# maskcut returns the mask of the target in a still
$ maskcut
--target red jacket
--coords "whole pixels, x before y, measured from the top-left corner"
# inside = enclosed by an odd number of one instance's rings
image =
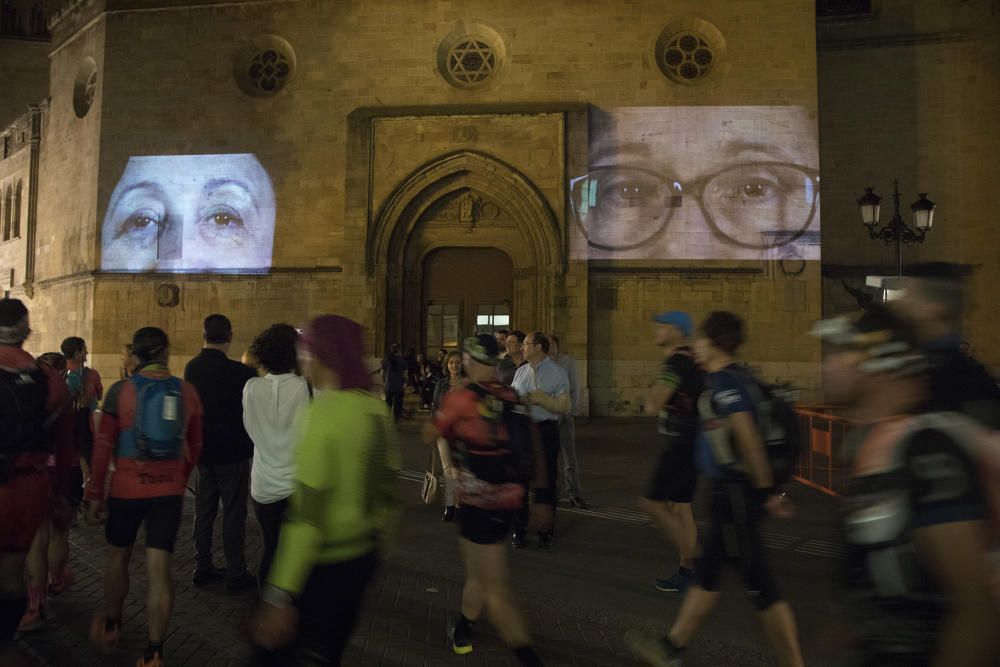
[[[75,457],[75,426],[70,401],[70,396],[64,380],[59,373],[50,368],[42,368],[48,380],[48,392],[45,410],[50,414],[58,410],[62,411],[60,415],[53,426],[53,452],[55,456],[54,481],[54,488],[63,489],[67,481],[67,472]],[[30,369],[38,366],[33,356],[19,347],[0,345],[0,366],[17,370]],[[11,462],[14,468],[45,468],[50,452],[20,454]]]
[[[111,387],[103,405],[91,465],[91,479],[84,496],[89,500],[102,500],[108,497],[131,499],[183,495],[189,475],[198,462],[202,449],[202,407],[196,390],[188,382],[182,382],[182,397],[186,422],[184,455],[180,460],[148,461],[118,455],[119,436],[134,427],[137,395],[134,383],[123,379]],[[170,376],[165,366],[151,365],[139,371],[143,376],[162,379]],[[109,486],[107,477],[112,459],[115,467]]]

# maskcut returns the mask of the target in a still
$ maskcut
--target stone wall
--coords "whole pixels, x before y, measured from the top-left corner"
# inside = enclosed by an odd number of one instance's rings
[[[839,275],[828,278],[827,312],[851,307],[851,298],[845,299],[838,281],[855,266],[858,274],[894,272],[894,249],[869,240],[854,200],[870,185],[882,196],[882,222],[892,217],[892,178],[899,178],[904,219],[912,224],[909,206],[923,190],[937,204],[934,225],[924,244],[903,248],[903,262],[944,260],[970,264],[974,271],[971,306],[966,319],[966,331],[980,359],[993,364],[1000,362],[1000,332],[995,325],[1000,313],[994,286],[1000,276],[995,237],[996,178],[1000,168],[1000,131],[995,120],[1000,103],[1000,7],[987,0],[916,3],[899,0],[882,0],[878,17],[819,24],[820,146],[823,178],[824,263],[837,268]]]
[[[45,41],[24,39],[0,36],[0,126],[4,126],[26,112],[29,105],[39,103],[49,95],[48,75],[49,67],[48,57],[49,43]]]
[[[696,316],[718,306],[742,310],[751,324],[750,362],[775,365],[771,373],[810,384],[819,350],[802,335],[805,321],[819,313],[819,276],[811,267],[794,280],[775,277],[768,259],[747,262],[759,275],[677,273],[692,263],[661,262],[652,288],[658,296],[638,297],[648,286],[648,267],[624,264],[609,275],[566,253],[585,241],[567,221],[566,183],[587,170],[587,108],[680,106],[797,106],[816,111],[816,77],[813,2],[800,0],[563,3],[559,2],[336,2],[313,0],[238,3],[81,0],[55,22],[51,68],[52,108],[43,150],[38,235],[38,284],[44,295],[33,302],[43,347],[70,333],[87,336],[96,368],[114,374],[123,338],[141,324],[167,326],[180,357],[195,352],[202,317],[215,310],[232,316],[240,349],[253,333],[276,320],[299,321],[328,309],[343,312],[373,326],[386,284],[365,267],[364,249],[381,200],[418,167],[451,151],[475,149],[527,176],[552,216],[553,243],[564,255],[533,268],[549,299],[522,326],[557,329],[570,353],[591,365],[595,414],[618,413],[611,405],[633,397],[648,379],[657,351],[645,348],[650,313],[676,292]],[[278,206],[272,274],[244,277],[113,275],[99,272],[101,225],[110,196],[131,156],[254,153],[271,176]],[[684,17],[712,22],[726,38],[726,56],[707,83],[690,86],[669,82],[652,59],[663,26]],[[451,86],[438,69],[438,45],[466,21],[488,26],[504,44],[496,77],[481,88]],[[287,88],[272,96],[248,97],[235,82],[233,62],[245,40],[266,34],[280,36],[294,48],[295,72]],[[78,118],[79,84],[91,57],[96,74],[90,111]],[[619,305],[609,314],[592,303],[609,282],[621,282]],[[177,306],[156,305],[157,287],[176,283],[181,300]]]

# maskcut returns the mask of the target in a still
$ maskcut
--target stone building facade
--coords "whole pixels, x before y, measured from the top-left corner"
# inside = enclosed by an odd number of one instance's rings
[[[649,316],[667,308],[683,308],[699,319],[713,309],[731,309],[746,316],[749,340],[743,355],[769,378],[795,382],[807,399],[817,396],[819,348],[805,333],[822,311],[818,188],[816,15],[812,0],[565,2],[350,2],[335,0],[81,0],[65,3],[50,21],[48,96],[30,111],[30,140],[0,161],[0,185],[16,178],[36,193],[22,200],[23,233],[0,247],[0,270],[16,269],[7,291],[31,302],[34,353],[56,348],[65,335],[87,338],[94,367],[113,377],[122,345],[139,325],[161,325],[172,337],[176,367],[199,349],[202,317],[224,311],[234,322],[237,350],[273,321],[300,323],[321,312],[340,312],[367,325],[374,359],[393,341],[428,350],[472,333],[481,318],[507,317],[516,329],[558,331],[568,352],[581,360],[591,415],[635,415],[659,363]],[[118,214],[134,192],[173,188],[179,174],[194,182],[203,166],[221,162],[252,170],[262,225],[274,228],[267,266],[187,265],[184,258],[194,243],[224,242],[243,228],[210,197],[209,226],[168,239],[163,226],[175,211],[152,205]],[[748,172],[748,161],[797,180],[798,197],[763,243],[740,227],[758,222],[733,206],[755,204],[775,186]],[[610,138],[620,142],[620,158],[633,144],[645,149],[646,166],[608,164],[595,148]],[[635,227],[607,228],[591,222],[614,208]],[[155,256],[139,271],[131,263],[151,245]],[[200,189],[235,187],[236,178],[214,179]],[[172,185],[149,183],[161,170]]]
[[[824,309],[834,313],[856,306],[841,286],[842,280],[860,287],[866,275],[894,272],[894,249],[869,240],[854,202],[868,185],[882,196],[882,223],[890,220],[893,178],[899,179],[904,217],[910,222],[909,205],[924,191],[937,205],[934,226],[924,243],[903,248],[903,262],[943,260],[965,264],[972,276],[964,330],[977,358],[995,368],[1000,361],[1000,305],[995,294],[1000,272],[996,244],[995,183],[1000,170],[1000,131],[995,120],[1000,102],[1000,3],[995,0],[952,0],[928,3],[899,0],[876,0],[867,4],[870,11],[847,16],[822,18],[817,22],[824,241],[823,245]]]

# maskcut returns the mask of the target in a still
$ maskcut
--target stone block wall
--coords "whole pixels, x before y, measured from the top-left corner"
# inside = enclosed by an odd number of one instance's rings
[[[516,166],[544,196],[568,250],[584,240],[567,221],[566,182],[587,170],[587,104],[601,108],[639,106],[817,106],[812,0],[610,1],[601,3],[449,1],[435,3],[387,2],[157,2],[153,0],[81,0],[56,23],[51,62],[51,112],[43,150],[37,251],[39,296],[35,301],[44,346],[72,332],[87,337],[97,369],[113,373],[125,334],[147,323],[169,328],[179,357],[195,353],[202,317],[218,309],[232,316],[240,349],[254,333],[276,320],[296,321],[332,309],[372,323],[382,288],[365,269],[363,251],[370,221],[383,197],[415,168],[451,149],[474,148]],[[278,204],[272,275],[235,278],[203,275],[112,275],[100,273],[100,227],[111,194],[130,156],[254,153],[271,176]],[[551,314],[544,326],[561,332],[568,351],[591,368],[595,414],[617,413],[606,406],[635,394],[648,377],[655,350],[635,351],[660,299],[622,298],[615,312],[603,313],[593,303],[608,281],[622,281],[621,293],[638,295],[649,275],[644,267],[621,266],[613,276],[593,270],[587,261],[571,260],[543,279],[551,281]],[[774,349],[748,348],[750,361],[780,364],[779,373],[806,377],[796,365],[817,362],[817,349],[799,341],[800,321],[818,314],[819,276],[812,268],[793,281],[700,276],[692,281],[668,272],[656,278],[655,291],[680,290],[694,314],[704,314],[718,303],[747,311],[752,333],[769,327],[778,311],[793,327],[774,336]],[[651,56],[661,29],[684,16],[712,21],[725,36],[728,51],[717,76],[702,85],[685,86],[667,80]],[[461,89],[448,83],[438,69],[437,45],[463,21],[485,24],[503,39],[506,55],[494,80],[479,88]],[[249,98],[234,82],[233,61],[244,41],[265,33],[285,38],[295,51],[296,69],[289,86],[272,97]],[[93,58],[98,73],[93,105],[82,119],[74,111],[74,86],[86,58]],[[156,288],[166,281],[180,287],[180,305],[166,308],[155,303]],[[56,333],[72,310],[74,331]]]
[[[941,260],[970,264],[973,271],[971,300],[964,327],[978,358],[993,365],[1000,361],[1000,331],[996,326],[1000,311],[994,289],[1000,273],[996,250],[995,197],[997,175],[1000,169],[1000,131],[995,120],[1000,103],[1000,11],[995,2],[950,0],[933,3],[914,3],[901,0],[882,0],[878,17],[819,24],[818,41],[821,154],[823,181],[824,263],[860,272],[894,272],[894,249],[869,240],[854,202],[869,185],[882,197],[882,223],[890,221],[892,180],[899,178],[904,219],[912,225],[909,206],[924,190],[937,206],[933,228],[923,244],[903,248],[903,262]],[[845,302],[838,278],[831,278],[826,291],[838,293],[840,298],[830,298],[828,312],[851,306],[849,297]]]
[[[29,105],[37,104],[47,97],[49,89],[48,82],[49,63],[47,57],[50,46],[47,41],[23,39],[0,36],[0,126],[4,126],[26,112]]]

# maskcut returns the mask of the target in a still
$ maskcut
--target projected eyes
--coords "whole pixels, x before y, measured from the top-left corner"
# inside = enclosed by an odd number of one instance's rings
[[[758,248],[775,244],[768,239],[781,238],[780,244],[790,242],[808,227],[815,215],[818,180],[816,171],[799,165],[775,162],[759,162],[735,165],[683,185],[654,172],[634,167],[598,167],[571,182],[571,202],[577,223],[592,246],[610,250],[625,250],[639,247],[666,229],[674,211],[684,206],[686,198],[690,207],[696,202],[715,233],[740,246]]]
[[[220,154],[214,155],[138,156],[130,159],[112,194],[102,227],[102,269],[114,271],[158,271],[231,272],[268,270],[271,261],[276,213],[273,185],[259,160],[253,154]]]

